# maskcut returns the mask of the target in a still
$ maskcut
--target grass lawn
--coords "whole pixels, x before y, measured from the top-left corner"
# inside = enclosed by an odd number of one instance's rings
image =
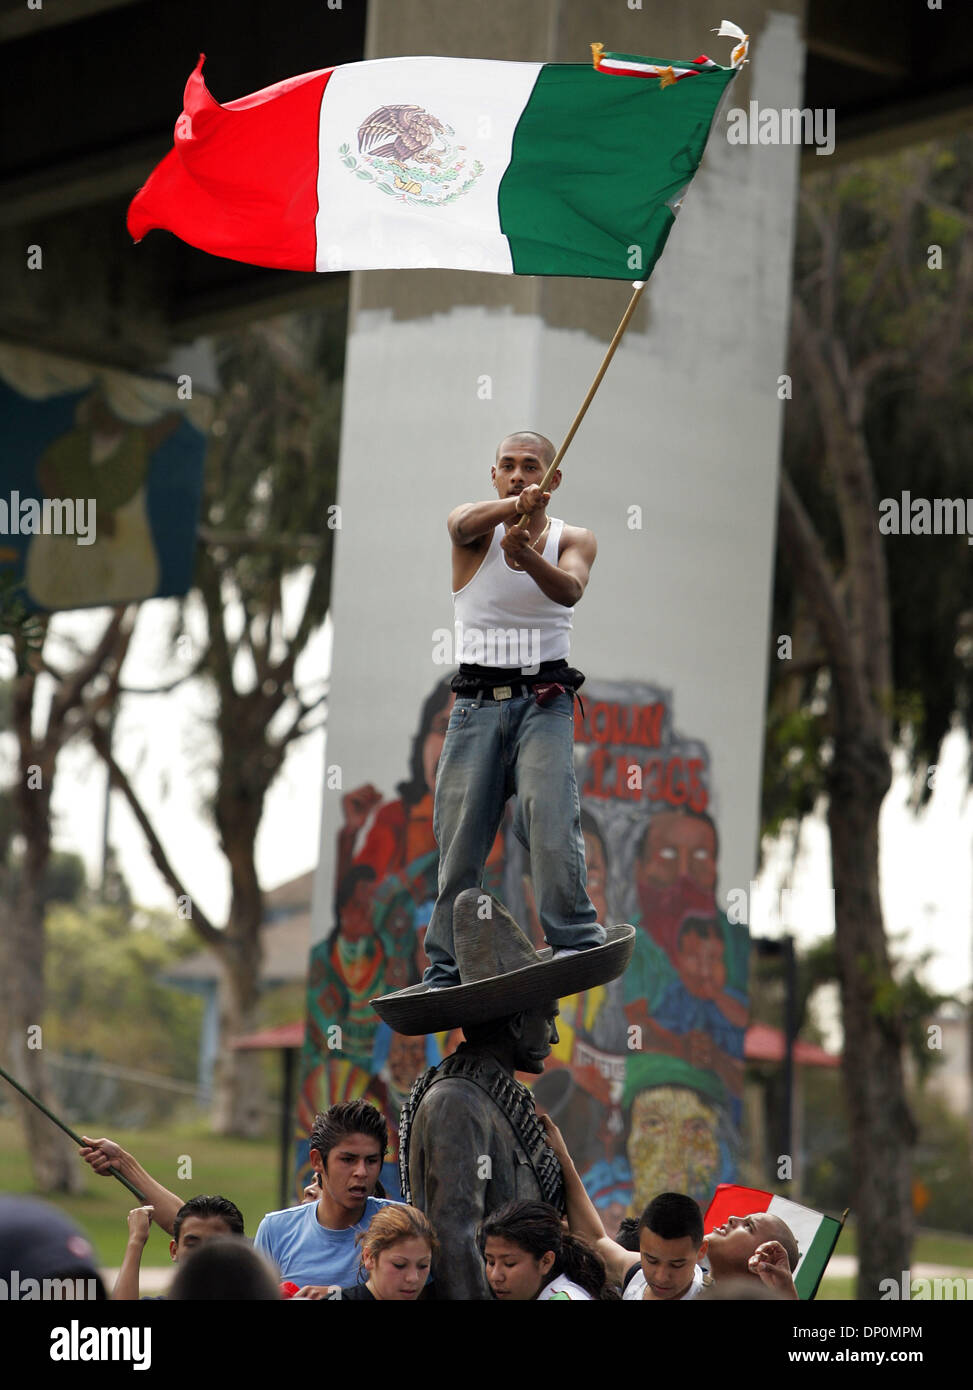
[[[217,1137],[209,1132],[206,1117],[168,1125],[164,1128],[111,1132],[109,1136],[137,1158],[150,1174],[176,1194],[220,1193],[234,1201],[244,1214],[246,1233],[252,1236],[263,1214],[278,1207],[278,1151],[276,1139],[251,1140]],[[66,1212],[88,1235],[103,1266],[119,1265],[127,1239],[127,1213],[137,1200],[113,1178],[99,1178],[79,1159],[86,1176],[86,1189],[78,1195],[46,1198]],[[0,1192],[32,1194],[33,1186],[20,1126],[13,1118],[0,1118]],[[168,1237],[160,1230],[151,1236],[143,1259],[146,1265],[168,1263]],[[190,1157],[192,1178],[179,1179],[178,1166],[182,1156]]]
[[[973,1236],[919,1230],[912,1251],[912,1264],[923,1263],[949,1266],[973,1270]],[[836,1248],[835,1254],[857,1255],[857,1230],[850,1220],[844,1227]]]
[[[855,1281],[854,1277],[830,1277],[825,1275],[818,1290],[815,1301],[832,1301],[836,1300],[853,1301],[855,1297],[854,1289]]]

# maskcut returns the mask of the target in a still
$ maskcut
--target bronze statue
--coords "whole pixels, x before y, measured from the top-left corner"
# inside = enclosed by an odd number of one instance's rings
[[[423,1210],[437,1231],[442,1250],[434,1268],[435,1295],[446,1300],[491,1298],[475,1236],[476,1227],[486,1215],[511,1200],[544,1200],[562,1211],[564,1203],[560,1164],[545,1140],[530,1091],[515,1078],[515,1071],[539,1075],[556,1037],[557,999],[615,978],[624,970],[635,942],[631,926],[610,928],[604,945],[555,958],[549,949],[537,953],[505,907],[493,896],[471,888],[456,896],[453,917],[454,943],[462,985],[438,990],[420,985],[371,1001],[381,1016],[396,1030],[411,1034],[461,1027],[467,1040],[453,1054],[417,1080],[400,1118],[400,1166],[404,1199]]]

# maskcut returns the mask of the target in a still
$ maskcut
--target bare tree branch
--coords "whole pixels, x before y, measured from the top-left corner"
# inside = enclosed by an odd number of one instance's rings
[[[282,735],[273,742],[272,747],[282,750],[286,748],[289,743],[311,731],[299,728],[305,718],[327,701],[327,692],[324,692],[315,700],[307,704],[300,702],[298,712]]]
[[[797,581],[805,593],[827,653],[833,677],[846,703],[846,710],[866,725],[870,723],[867,694],[864,687],[863,674],[848,629],[847,619],[837,594],[823,546],[786,470],[781,469],[779,500],[779,541],[785,550]]]
[[[119,637],[127,609],[119,606],[113,612],[98,643],[87,658],[65,678],[61,680],[52,700],[47,728],[53,729],[62,723],[67,712],[82,700],[84,688],[100,671],[110,657]]]
[[[198,543],[209,546],[223,546],[231,549],[262,553],[278,550],[283,552],[316,551],[322,549],[323,537],[309,534],[280,536],[267,536],[245,532],[224,532],[208,526],[199,526],[197,530]]]

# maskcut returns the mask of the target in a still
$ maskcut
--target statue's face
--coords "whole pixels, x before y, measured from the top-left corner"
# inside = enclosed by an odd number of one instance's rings
[[[559,1009],[556,1000],[548,1005],[519,1014],[511,1025],[517,1044],[517,1051],[514,1069],[532,1074],[543,1073],[544,1062],[559,1039],[556,1024]]]

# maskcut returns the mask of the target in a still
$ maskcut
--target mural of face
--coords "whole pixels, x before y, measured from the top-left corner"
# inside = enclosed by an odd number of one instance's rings
[[[399,1091],[409,1090],[420,1072],[425,1069],[425,1037],[410,1037],[394,1034],[389,1046],[388,1063],[389,1074],[393,1083]]]
[[[726,968],[724,958],[724,942],[718,923],[714,920],[699,923],[701,934],[695,930],[683,930],[678,942],[675,963],[683,983],[691,994],[702,999],[716,999],[720,997],[726,985]]]
[[[640,1093],[633,1101],[630,1132],[627,1146],[635,1190],[634,1208],[638,1212],[661,1191],[674,1191],[688,1194],[705,1206],[713,1195],[720,1166],[720,1153],[717,1139],[718,1113],[694,1090],[677,1086],[652,1087]]]
[[[636,866],[637,878],[662,886],[671,884],[682,878],[688,878],[702,891],[712,893],[715,889],[717,875],[715,834],[711,824],[700,818],[672,812],[663,812],[653,817]]]
[[[679,931],[688,914],[710,915],[715,910],[716,858],[716,837],[712,826],[701,818],[663,811],[652,819],[635,866],[637,891],[643,926],[674,961]]]
[[[455,693],[451,692],[445,706],[434,717],[429,731],[423,743],[422,752],[422,763],[427,789],[430,793],[434,789],[436,774],[452,709],[456,698]]]
[[[374,890],[374,880],[363,878],[356,884],[351,896],[343,905],[340,911],[340,930],[343,937],[349,942],[359,942],[372,935],[373,931],[372,916],[372,901]]]

